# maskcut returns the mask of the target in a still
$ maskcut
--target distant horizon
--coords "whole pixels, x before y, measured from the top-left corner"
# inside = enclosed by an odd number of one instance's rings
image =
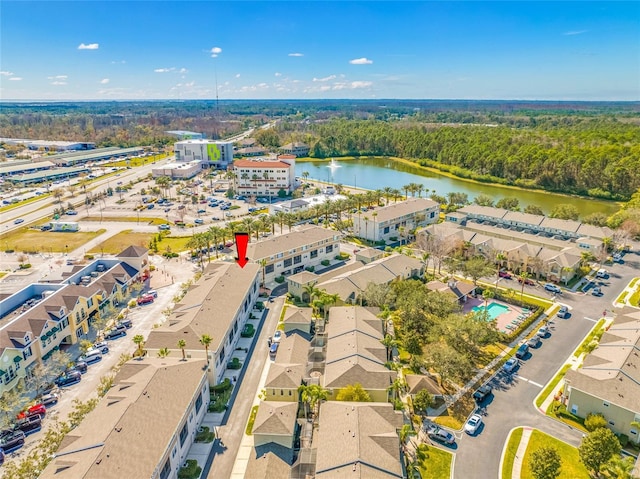
[[[3,45],[0,72],[0,97],[6,101],[84,101],[205,100],[209,99],[254,100],[418,99],[482,101],[627,101],[640,101],[640,2],[612,1],[571,2],[561,1],[348,1],[177,1],[37,1],[3,1],[0,26]]]

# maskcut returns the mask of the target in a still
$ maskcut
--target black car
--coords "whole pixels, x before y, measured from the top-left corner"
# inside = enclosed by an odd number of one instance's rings
[[[477,389],[473,395],[474,400],[478,403],[482,402],[483,401],[490,395],[492,391],[492,387],[490,385],[486,384]]]
[[[529,346],[526,344],[521,344],[517,350],[515,354],[516,358],[520,359],[524,359],[527,355],[529,351]]]
[[[114,340],[123,337],[127,334],[125,329],[113,329],[105,334],[105,339],[108,340]]]
[[[121,326],[123,326],[127,329],[130,329],[132,326],[132,321],[129,319],[124,319],[120,321],[119,321],[116,326],[117,329],[121,329]]]
[[[76,371],[70,371],[65,373],[59,377],[56,381],[56,385],[60,387],[70,386],[77,383],[81,381],[81,376],[80,372]]]
[[[3,465],[3,464],[5,460],[5,454],[3,449],[1,447],[0,449],[0,466]]]
[[[22,431],[24,435],[28,435],[36,432],[42,429],[42,418],[39,414],[35,414],[18,420],[15,424],[15,429]]]
[[[435,424],[431,424],[426,430],[427,436],[431,439],[442,443],[452,445],[455,441],[455,436],[450,432],[442,428]]]
[[[14,430],[5,435],[0,438],[0,448],[6,453],[12,452],[20,448],[24,445],[25,441],[25,433],[19,430]]]
[[[68,371],[76,371],[82,373],[80,374],[84,374],[88,371],[88,366],[86,362],[80,360],[75,363],[75,365]]]

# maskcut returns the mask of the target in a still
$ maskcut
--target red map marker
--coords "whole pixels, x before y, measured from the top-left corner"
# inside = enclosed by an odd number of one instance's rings
[[[249,258],[246,256],[249,239],[249,233],[235,233],[235,238],[237,253],[236,261],[238,265],[242,268],[247,264]]]

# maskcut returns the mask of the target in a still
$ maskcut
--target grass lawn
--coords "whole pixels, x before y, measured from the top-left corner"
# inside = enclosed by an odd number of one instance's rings
[[[107,231],[103,229],[93,232],[63,232],[41,231],[24,227],[14,231],[0,236],[0,243],[5,249],[28,252],[62,252],[71,251],[80,247],[95,237]]]
[[[122,251],[129,246],[133,245],[145,247],[149,247],[149,242],[156,233],[132,233],[131,230],[125,230],[109,238],[99,245],[95,247],[91,253],[96,254],[101,253],[112,254],[116,254]],[[164,237],[158,245],[159,254],[164,253],[169,245],[172,252],[179,252],[187,250],[186,245],[190,237]],[[216,257],[213,253],[211,257]]]
[[[531,470],[531,457],[533,452],[543,447],[552,447],[557,450],[561,458],[562,463],[560,475],[561,478],[582,479],[590,479],[590,475],[579,459],[578,450],[572,446],[540,431],[533,430],[524,458],[521,474],[521,479],[534,479]]]
[[[561,369],[551,381],[547,385],[541,393],[537,396],[535,403],[537,407],[540,407],[546,398],[551,394],[552,394],[560,381],[564,376],[566,372],[571,366],[570,364],[565,364]]]
[[[513,465],[516,453],[522,437],[523,432],[523,428],[517,428],[512,431],[509,437],[505,452],[504,457],[501,474],[501,479],[511,479],[512,475]]]
[[[420,471],[423,479],[438,479],[449,478],[451,474],[451,468],[453,456],[451,453],[432,446],[427,446],[427,452],[428,456],[420,465]]]
[[[467,418],[475,408],[476,404],[472,398],[472,393],[470,392],[464,395],[444,412],[443,414],[433,419],[436,423],[454,430],[458,430],[462,428]]]
[[[627,291],[623,291],[620,295],[616,300],[616,303],[625,303],[626,298],[628,293]]]
[[[599,340],[604,332],[603,326],[605,322],[605,320],[601,318],[591,331],[574,353],[574,357],[579,357],[583,353],[587,351],[589,345],[594,339]]]
[[[102,221],[107,222],[137,222],[150,224],[154,225],[167,224],[171,224],[166,219],[154,217],[140,217],[139,219],[136,217],[103,217],[102,219],[98,216],[89,216],[81,218],[84,221],[91,221],[98,222]]]
[[[9,273],[5,272],[0,272],[0,278],[1,278],[7,275]]]

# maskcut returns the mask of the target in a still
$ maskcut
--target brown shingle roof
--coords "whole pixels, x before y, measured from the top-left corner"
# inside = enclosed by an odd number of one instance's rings
[[[148,253],[148,249],[140,246],[131,245],[116,256],[119,258],[130,258],[141,257]]]
[[[269,452],[261,456],[256,457],[252,454],[250,458],[244,475],[244,479],[289,479],[291,473],[291,469],[289,465],[275,454]]]
[[[293,435],[295,428],[298,406],[298,402],[288,402],[262,401],[259,406],[255,420],[253,430],[253,435],[268,435],[291,436]]]
[[[273,237],[254,243],[249,244],[248,251],[248,257],[255,261],[273,256],[281,252],[287,252],[290,250],[321,241],[333,242],[334,238],[342,236],[336,231],[312,225],[309,225],[279,236]]]

